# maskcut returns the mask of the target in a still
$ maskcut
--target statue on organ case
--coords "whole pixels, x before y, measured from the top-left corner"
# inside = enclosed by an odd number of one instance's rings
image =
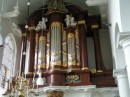
[[[43,21],[39,21],[37,27],[34,29],[37,31],[41,29],[46,29],[46,23],[48,20],[48,19],[43,17],[42,20]]]
[[[76,22],[74,18],[75,17],[72,17],[68,15],[67,14],[65,20],[67,28],[69,26],[76,26],[77,23]]]
[[[67,28],[69,25],[70,27],[70,16],[68,15],[67,14],[65,20]]]
[[[75,17],[71,17],[70,22],[71,22],[71,26],[76,26],[77,23],[76,22],[74,18]]]

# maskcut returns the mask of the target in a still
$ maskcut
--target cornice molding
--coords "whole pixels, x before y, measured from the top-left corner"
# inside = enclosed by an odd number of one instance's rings
[[[129,46],[130,46],[130,32],[119,32],[117,36],[117,41],[116,45],[118,49],[124,48],[123,49]]]
[[[117,78],[117,80],[121,78],[128,78],[127,73],[125,69],[114,69],[113,72],[113,77]]]
[[[86,4],[89,6],[93,6],[106,4],[108,3],[108,0],[86,0]]]

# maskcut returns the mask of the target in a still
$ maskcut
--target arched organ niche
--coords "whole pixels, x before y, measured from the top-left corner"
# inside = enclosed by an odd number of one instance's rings
[[[86,13],[77,7],[73,6],[67,7],[65,8],[63,1],[64,0],[48,0],[48,9],[43,11],[44,7],[40,8],[39,11],[35,11],[29,18],[28,23],[28,28],[23,35],[22,47],[21,66],[21,74],[23,71],[25,75],[26,74],[27,78],[33,78],[33,77],[37,78],[38,72],[42,73],[42,77],[46,79],[46,84],[45,82],[44,86],[62,86],[67,85],[71,86],[88,85],[92,84],[90,80],[90,70],[88,66],[87,54],[86,37],[87,28],[86,24],[87,17]],[[101,73],[103,70],[101,62],[102,60],[101,54],[99,60],[98,58],[98,63],[99,63],[96,69],[100,71]],[[99,25],[98,22],[93,22],[88,25],[93,31],[97,31],[98,29],[95,30],[93,26],[91,25]],[[101,53],[100,48],[99,46],[94,46],[99,48],[96,53]],[[68,12],[65,11],[68,10]]]

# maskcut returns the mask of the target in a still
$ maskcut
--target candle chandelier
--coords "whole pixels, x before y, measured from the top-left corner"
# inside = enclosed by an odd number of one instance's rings
[[[42,74],[40,70],[40,68],[37,73],[35,72],[33,75],[33,77],[31,81],[26,78],[26,74],[22,73],[21,74],[21,70],[20,68],[19,75],[14,78],[10,78],[10,79],[5,81],[7,81],[7,91],[2,95],[5,97],[29,97],[30,94],[30,96],[33,95],[38,96],[39,94],[33,91],[36,91],[32,89],[37,89],[39,85],[44,85],[45,81],[45,80],[46,79],[42,78]],[[30,0],[28,0],[27,5],[28,9],[27,14],[27,21],[29,18],[30,4],[31,4]],[[28,23],[26,20],[26,24],[25,27],[27,33],[29,27],[28,24]],[[40,27],[36,26],[38,27],[34,30],[39,30],[38,28]],[[36,77],[36,73],[38,76],[36,80]],[[42,26],[43,28],[43,23],[41,24]],[[44,4],[44,0],[43,1],[43,6]]]

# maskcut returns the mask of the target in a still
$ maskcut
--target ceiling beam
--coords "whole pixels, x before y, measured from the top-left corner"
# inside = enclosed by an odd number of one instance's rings
[[[88,6],[94,6],[106,4],[108,3],[108,0],[87,0],[86,3]]]

